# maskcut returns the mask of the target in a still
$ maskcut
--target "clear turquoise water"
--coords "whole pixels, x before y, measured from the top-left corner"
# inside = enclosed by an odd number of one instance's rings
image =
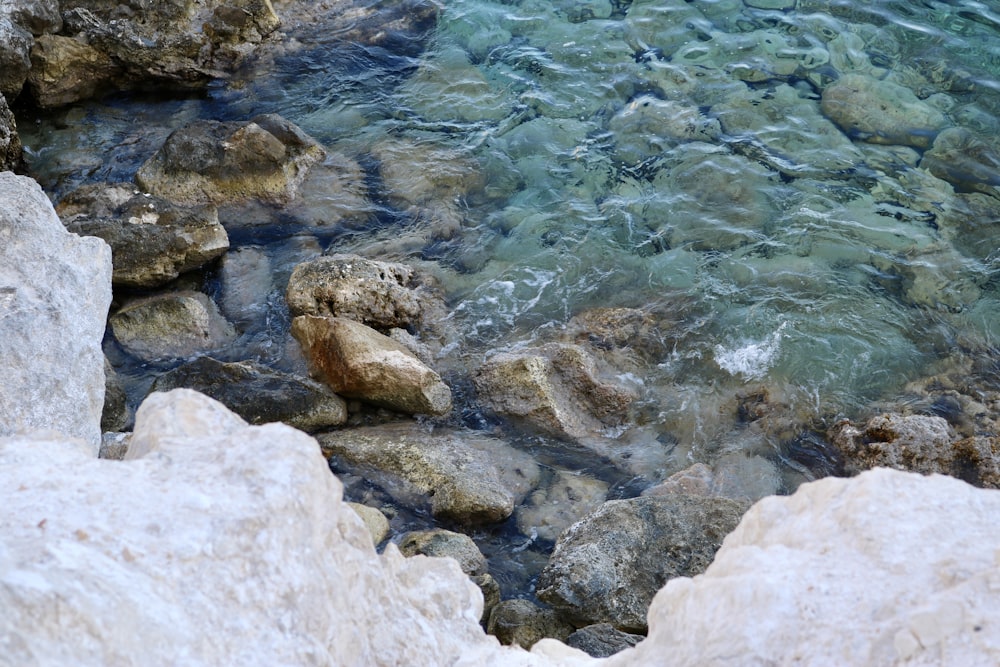
[[[122,97],[78,107],[20,127],[37,176],[56,196],[84,181],[129,179],[171,129],[196,118],[241,118],[271,110],[290,118],[334,152],[370,166],[373,152],[399,145],[400,181],[370,183],[376,191],[349,223],[336,223],[345,201],[321,197],[322,183],[293,211],[276,212],[271,225],[232,231],[235,244],[262,244],[279,254],[286,237],[306,231],[338,250],[409,262],[438,277],[463,338],[441,365],[471,371],[488,351],[551,339],[577,314],[598,306],[644,309],[661,323],[665,346],[656,358],[633,370],[644,385],[629,428],[638,440],[677,443],[669,459],[645,473],[649,480],[740,446],[744,435],[731,412],[735,394],[763,385],[798,424],[821,426],[901,396],[907,383],[948,365],[959,351],[990,355],[999,338],[1000,198],[989,198],[972,225],[954,214],[956,192],[916,167],[920,151],[853,140],[829,123],[818,107],[821,87],[849,72],[893,80],[1000,151],[1000,5],[970,1],[799,0],[794,10],[754,9],[741,0],[625,2],[447,0],[427,49],[418,57],[345,49],[343,44],[314,36],[278,60],[266,75],[232,86],[221,84],[197,98],[167,101]],[[428,166],[453,172],[453,178],[411,211],[396,196]],[[691,117],[684,138],[672,138],[665,126],[684,112]]]

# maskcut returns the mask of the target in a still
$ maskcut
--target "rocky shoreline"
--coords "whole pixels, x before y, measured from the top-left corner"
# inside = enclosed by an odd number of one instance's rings
[[[735,393],[718,412],[751,440],[784,442],[778,455],[750,447],[682,468],[672,464],[672,443],[647,433],[618,438],[642,413],[642,372],[677,341],[670,322],[686,305],[672,302],[662,312],[610,307],[577,312],[558,333],[485,352],[469,349],[434,276],[419,266],[329,250],[305,239],[277,270],[266,253],[250,244],[231,249],[229,235],[321,188],[356,203],[370,198],[360,167],[275,113],[241,121],[193,121],[169,134],[128,183],[90,184],[66,193],[55,206],[26,171],[13,114],[4,99],[25,95],[41,110],[117,90],[199,88],[220,77],[247,76],[308,29],[308,10],[297,2],[162,2],[159,11],[96,0],[71,6],[43,0],[0,5],[0,235],[4,259],[0,274],[0,487],[11,490],[0,514],[0,608],[0,664],[438,664],[585,665],[610,655],[608,665],[650,665],[668,654],[676,664],[971,664],[998,659],[992,517],[997,500],[1000,396],[995,350],[962,340],[937,373],[910,383],[907,399],[872,407],[866,419],[819,425],[803,420],[764,385]],[[975,188],[963,201],[996,196],[996,184],[976,176],[993,162],[993,149],[948,126],[946,116],[902,87],[871,87],[872,77],[852,74],[826,84],[820,109],[855,139],[922,149],[928,174]],[[373,148],[393,207],[429,224],[407,243],[450,239],[464,224],[457,200],[494,197],[477,165],[445,150],[389,141]],[[421,46],[437,16],[433,3],[403,2],[378,14],[335,2],[323,9],[345,43]],[[722,126],[672,102],[639,96],[608,124],[623,137],[646,122],[679,122],[671,141],[717,140]],[[505,598],[499,576],[470,535],[507,525],[535,563],[533,594]],[[631,487],[562,468],[518,443],[525,434],[552,439],[616,471]],[[888,98],[907,111],[906,123],[852,116],[863,100]],[[115,360],[128,357],[155,371],[147,381],[116,376]],[[620,142],[618,158],[638,169],[649,147]],[[219,288],[207,291],[189,272],[217,266]],[[397,511],[424,517],[427,529],[398,529]],[[972,161],[956,176],[953,153],[973,146]],[[344,485],[369,494],[371,503],[344,503]],[[759,161],[746,165],[748,180],[773,178]],[[923,287],[914,278],[905,297],[919,305]],[[449,165],[414,178],[420,164]],[[741,111],[719,111],[724,124]]]

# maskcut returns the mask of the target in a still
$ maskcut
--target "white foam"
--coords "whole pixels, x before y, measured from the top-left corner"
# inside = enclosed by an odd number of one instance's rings
[[[749,380],[761,379],[771,367],[779,355],[782,331],[787,323],[783,323],[769,337],[763,340],[752,342],[745,341],[736,347],[728,348],[719,345],[715,345],[715,360],[719,367],[733,375],[740,375]]]

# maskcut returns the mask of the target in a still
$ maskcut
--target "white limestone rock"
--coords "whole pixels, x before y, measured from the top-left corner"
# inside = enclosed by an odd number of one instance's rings
[[[45,194],[32,179],[4,171],[0,175],[0,368],[4,369],[0,387],[0,436],[29,430],[51,429],[90,443],[96,456],[101,439],[101,418],[104,399],[104,357],[101,346],[111,295],[111,250],[101,239],[79,237],[66,231]]]
[[[0,439],[0,488],[5,489],[0,518],[0,665],[420,665],[545,664],[525,653],[502,648],[479,627],[483,598],[453,560],[422,557],[404,558],[393,545],[377,556],[363,523],[341,499],[341,485],[327,468],[314,439],[281,424],[251,427],[216,402],[188,389],[150,396],[139,409],[128,461],[89,460],[77,441],[39,435]]]
[[[1000,582],[995,518],[1000,510],[1000,493],[977,489],[955,479],[876,469],[852,479],[828,478],[801,486],[792,497],[768,497],[755,505],[725,541],[712,564],[702,576],[671,580],[656,596],[649,611],[649,639],[605,664],[616,666],[654,664],[668,651],[672,666],[849,665],[988,665],[1000,662],[1000,628],[997,623],[997,592]]]

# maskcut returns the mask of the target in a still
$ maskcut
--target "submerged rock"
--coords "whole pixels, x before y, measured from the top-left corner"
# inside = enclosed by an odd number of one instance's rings
[[[32,179],[0,171],[0,368],[4,368],[0,391],[0,435],[47,428],[88,442],[96,456],[101,436],[101,419],[105,396],[104,357],[101,348],[111,296],[111,251],[101,239],[81,238],[66,231],[41,188]]]
[[[662,483],[644,490],[642,496],[664,496],[674,494],[681,494],[701,496],[718,496],[739,501],[754,502],[764,497],[777,493],[781,487],[781,478],[778,470],[774,464],[760,456],[751,456],[741,453],[732,453],[721,457],[712,468],[700,462],[675,473]]]
[[[726,535],[735,528],[748,504],[723,498],[677,495],[609,501],[561,535],[547,565],[538,578],[538,597],[578,624],[607,622],[625,631],[645,631],[647,609],[656,592],[669,580],[676,577],[692,577],[703,572],[711,561]]]
[[[193,389],[218,401],[252,424],[281,422],[308,432],[326,429],[343,424],[347,418],[346,403],[319,382],[277,371],[252,361],[226,363],[207,357],[201,357],[163,374],[154,381],[151,391],[167,391],[181,387]]]
[[[961,190],[973,190],[996,196],[1000,195],[1000,152],[994,147],[963,128],[950,128],[941,132],[935,140],[930,150],[925,152],[920,163],[920,167],[929,171],[934,175],[951,183]]]
[[[304,315],[295,318],[292,323],[292,333],[302,346],[315,375],[338,394],[409,414],[443,415],[449,412],[452,404],[451,391],[438,374],[428,367],[403,345],[362,324],[339,317],[319,317]]]
[[[514,419],[527,427],[560,438],[575,439],[598,435],[605,429],[620,423],[628,406],[638,397],[633,389],[622,384],[582,347],[570,344],[550,343],[540,347],[499,353],[489,357],[479,370],[474,380],[481,400],[497,413]]]
[[[171,133],[161,149],[141,166],[136,174],[136,182],[147,191],[180,204],[237,203],[248,200],[282,203],[291,199],[312,165],[323,157],[324,149],[294,124],[275,114],[264,114],[243,122],[195,121]]]
[[[911,90],[895,83],[858,74],[847,74],[825,88],[822,95],[821,111],[851,137],[878,144],[898,144],[926,148],[930,146],[939,132],[949,124],[943,113],[918,98]]]
[[[399,423],[339,431],[316,436],[326,453],[335,457],[336,464],[359,469],[370,479],[375,479],[374,470],[384,477],[382,485],[404,503],[423,502],[428,496],[434,516],[464,523],[481,523],[502,521],[510,516],[515,508],[538,482],[540,473],[537,463],[528,455],[497,439],[470,432],[443,430],[430,431],[417,425]]]
[[[118,286],[147,288],[162,285],[178,277],[180,273],[198,268],[224,253],[229,247],[228,235],[220,223],[215,208],[210,206],[190,207],[179,206],[161,198],[143,194],[127,183],[107,185],[86,186],[67,195],[59,204],[57,211],[69,230],[83,236],[96,236],[106,241],[112,248],[113,262],[113,283]]]
[[[522,505],[516,510],[516,519],[518,530],[524,535],[554,543],[561,533],[572,524],[598,509],[606,500],[609,487],[607,483],[584,474],[558,470],[551,481],[543,487],[531,493]]]
[[[231,324],[222,317],[212,299],[203,293],[190,291],[180,291],[136,299],[127,303],[109,318],[108,323],[115,338],[125,351],[144,361],[159,361],[189,358],[223,348],[235,339],[236,333]]]

